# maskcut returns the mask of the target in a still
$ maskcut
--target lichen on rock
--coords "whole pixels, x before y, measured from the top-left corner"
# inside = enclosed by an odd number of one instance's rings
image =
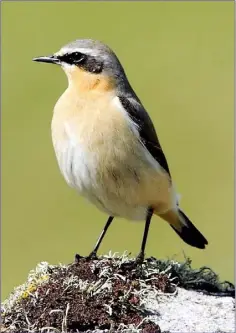
[[[157,322],[158,310],[147,305],[154,304],[164,296],[175,297],[179,287],[201,290],[201,292],[226,294],[230,296],[234,295],[234,286],[229,283],[222,284],[215,273],[207,268],[192,270],[189,259],[184,263],[178,263],[171,260],[163,261],[152,258],[146,259],[142,265],[137,265],[135,259],[130,259],[126,253],[120,256],[111,253],[89,261],[82,257],[71,264],[54,266],[44,262],[38,264],[35,270],[31,271],[25,284],[16,288],[2,305],[2,332],[6,331],[10,333],[27,332],[55,333],[61,332],[65,333],[84,332],[126,332],[155,333],[162,332]],[[170,298],[167,302],[171,302]]]

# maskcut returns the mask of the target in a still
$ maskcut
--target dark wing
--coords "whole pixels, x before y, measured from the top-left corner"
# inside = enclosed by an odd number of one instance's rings
[[[171,177],[167,161],[163,152],[156,133],[153,123],[148,114],[144,108],[136,99],[123,96],[118,96],[121,103],[124,108],[129,115],[132,120],[139,126],[139,132],[142,142],[146,148],[153,157],[169,175],[171,179]]]

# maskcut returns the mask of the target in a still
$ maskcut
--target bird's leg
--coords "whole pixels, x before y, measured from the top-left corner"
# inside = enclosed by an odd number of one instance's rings
[[[101,233],[92,252],[91,252],[87,258],[89,259],[93,259],[97,257],[97,252],[102,241],[108,229],[111,224],[114,217],[112,216],[110,216],[107,221],[104,228]]]
[[[147,214],[145,226],[143,237],[141,248],[141,250],[138,256],[137,257],[136,262],[138,263],[142,263],[144,259],[146,243],[149,229],[151,220],[153,213],[153,209],[151,208],[149,208]]]

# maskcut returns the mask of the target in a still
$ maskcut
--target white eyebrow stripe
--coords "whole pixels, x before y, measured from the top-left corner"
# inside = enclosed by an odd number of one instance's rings
[[[89,49],[85,48],[73,48],[75,49],[69,48],[65,48],[65,47],[63,48],[54,54],[57,56],[61,56],[67,53],[78,52],[89,55],[95,56],[99,55],[97,53]]]

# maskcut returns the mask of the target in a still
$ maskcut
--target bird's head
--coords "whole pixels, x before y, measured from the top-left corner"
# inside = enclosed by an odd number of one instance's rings
[[[90,89],[94,87],[105,86],[108,88],[112,86],[117,86],[121,83],[126,80],[124,71],[118,59],[113,51],[106,45],[98,41],[87,39],[80,39],[63,46],[59,51],[51,55],[38,57],[33,59],[35,61],[60,65],[66,73],[70,84]]]

